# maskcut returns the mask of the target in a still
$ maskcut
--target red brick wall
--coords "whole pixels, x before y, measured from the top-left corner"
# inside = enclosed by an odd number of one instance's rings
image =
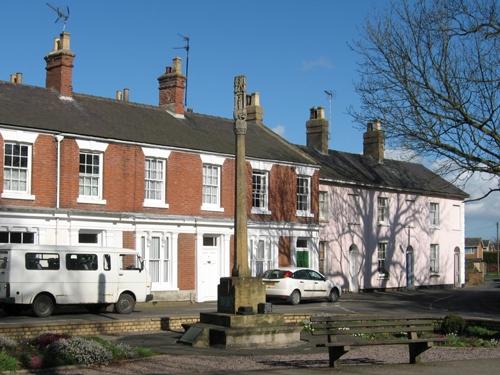
[[[196,238],[194,234],[184,234],[180,233],[178,237],[178,288],[181,290],[190,290],[195,289],[195,254]]]
[[[135,234],[133,231],[124,231],[123,233],[122,231],[122,236],[123,248],[134,249],[136,249]]]
[[[225,212],[201,211],[202,199],[202,162],[199,155],[185,152],[173,151],[167,161],[167,175],[166,198],[169,208],[143,208],[144,196],[144,155],[140,146],[119,144],[109,144],[103,156],[103,197],[106,201],[106,205],[77,203],[79,192],[79,149],[75,139],[66,137],[61,143],[61,187],[60,202],[61,208],[75,208],[79,209],[120,212],[148,212],[162,214],[232,218],[234,214],[234,160],[227,159],[222,166],[221,181],[221,205]],[[247,162],[247,207],[251,220],[259,221],[318,222],[318,198],[319,177],[317,172],[312,179],[312,209],[315,214],[314,218],[296,218],[296,175],[293,167],[275,165],[270,172],[269,181],[269,205],[272,215],[250,215],[252,203],[252,167]],[[21,201],[9,199],[0,200],[0,204],[31,206],[56,207],[57,142],[52,136],[40,135],[33,146],[32,192],[36,197],[35,201]],[[0,168],[0,190],[3,186],[3,168]],[[0,142],[0,155],[3,155],[3,142]]]
[[[279,249],[279,266],[282,267],[286,267],[291,266],[291,239],[292,238],[288,237],[281,236],[279,240],[278,251]]]

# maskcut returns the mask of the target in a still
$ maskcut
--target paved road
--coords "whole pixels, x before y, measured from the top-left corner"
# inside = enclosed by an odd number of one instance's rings
[[[378,313],[414,314],[442,316],[452,312],[469,317],[494,318],[498,319],[500,315],[500,283],[492,282],[482,287],[442,290],[421,289],[412,291],[394,291],[351,294],[345,293],[337,303],[321,302],[306,302],[296,306],[278,302],[273,304],[273,311],[283,313],[300,312],[317,314],[326,313],[346,314],[355,313],[367,314]],[[201,312],[216,311],[216,302],[197,303],[181,302],[153,302],[145,304],[138,304],[134,313],[130,315],[121,315],[110,312],[102,314],[88,314],[85,309],[74,307],[64,307],[52,317],[46,318],[47,321],[71,320],[75,321],[82,320],[100,320],[174,316],[175,315],[196,315]],[[40,320],[26,314],[15,316],[7,316],[3,313],[0,317],[0,323],[27,323]]]

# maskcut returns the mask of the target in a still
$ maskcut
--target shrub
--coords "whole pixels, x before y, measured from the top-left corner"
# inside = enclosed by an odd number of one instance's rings
[[[67,339],[71,336],[65,334],[49,333],[45,333],[33,339],[33,344],[38,348],[42,350],[43,349],[44,349],[51,344],[52,344],[62,339]]]
[[[445,317],[442,322],[441,327],[442,331],[446,334],[460,334],[464,331],[465,325],[465,321],[462,317],[458,315],[450,314]]]
[[[154,351],[149,348],[142,347],[139,347],[135,348],[135,352],[136,352],[138,357],[149,357],[154,355]]]
[[[43,356],[37,354],[23,353],[21,356],[21,361],[24,367],[28,368],[29,369],[40,369],[44,367],[44,360]]]
[[[113,359],[127,359],[136,358],[138,355],[136,351],[130,346],[124,343],[115,343],[104,339],[99,337],[92,337],[91,339],[95,341],[107,349],[112,353]]]
[[[0,349],[3,350],[14,349],[18,345],[17,341],[11,338],[4,336],[0,336]]]
[[[16,358],[13,357],[3,351],[0,351],[0,371],[15,371],[17,367],[17,362]]]
[[[480,326],[470,326],[466,328],[465,333],[469,336],[471,336],[485,339],[489,339],[495,337],[498,333],[497,331],[491,330],[488,329]]]
[[[88,366],[92,365],[109,363],[113,357],[112,352],[94,340],[82,338],[83,337],[73,337],[68,339],[61,339],[51,344],[47,348],[47,357],[49,361],[48,365],[73,364],[79,364]]]

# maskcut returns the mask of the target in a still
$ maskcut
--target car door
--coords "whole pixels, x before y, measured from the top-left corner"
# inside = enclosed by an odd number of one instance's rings
[[[302,298],[310,298],[314,297],[314,283],[311,279],[308,270],[299,270],[294,273],[294,278],[296,281],[297,288],[300,290]]]
[[[319,298],[323,298],[328,296],[330,291],[330,287],[329,284],[322,275],[315,271],[311,270],[310,269],[309,274],[311,279],[314,284],[314,297]]]

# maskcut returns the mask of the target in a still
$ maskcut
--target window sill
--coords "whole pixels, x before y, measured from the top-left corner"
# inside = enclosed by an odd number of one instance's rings
[[[440,274],[436,272],[431,272],[430,275],[430,277],[440,277]]]
[[[201,210],[204,211],[205,211],[224,212],[224,208],[221,207],[216,205],[203,204],[201,207]]]
[[[430,226],[431,230],[439,230],[440,228],[441,227],[434,225],[432,225]]]
[[[11,199],[30,200],[35,200],[35,196],[27,193],[17,192],[12,192],[6,191],[8,192],[4,192],[1,194],[1,198]]]
[[[108,202],[105,200],[101,199],[92,197],[84,196],[79,196],[77,199],[77,203],[92,204],[104,205]]]
[[[389,278],[389,274],[378,274],[378,280],[388,280]]]
[[[162,201],[156,200],[144,200],[143,205],[143,207],[160,208],[169,208],[169,204],[166,203]]]
[[[308,211],[297,211],[296,214],[297,217],[312,217],[310,218],[314,217],[314,214]]]
[[[271,211],[267,209],[252,207],[251,212],[253,214],[271,215]]]
[[[391,225],[387,222],[378,222],[378,226],[383,227],[388,227]]]

